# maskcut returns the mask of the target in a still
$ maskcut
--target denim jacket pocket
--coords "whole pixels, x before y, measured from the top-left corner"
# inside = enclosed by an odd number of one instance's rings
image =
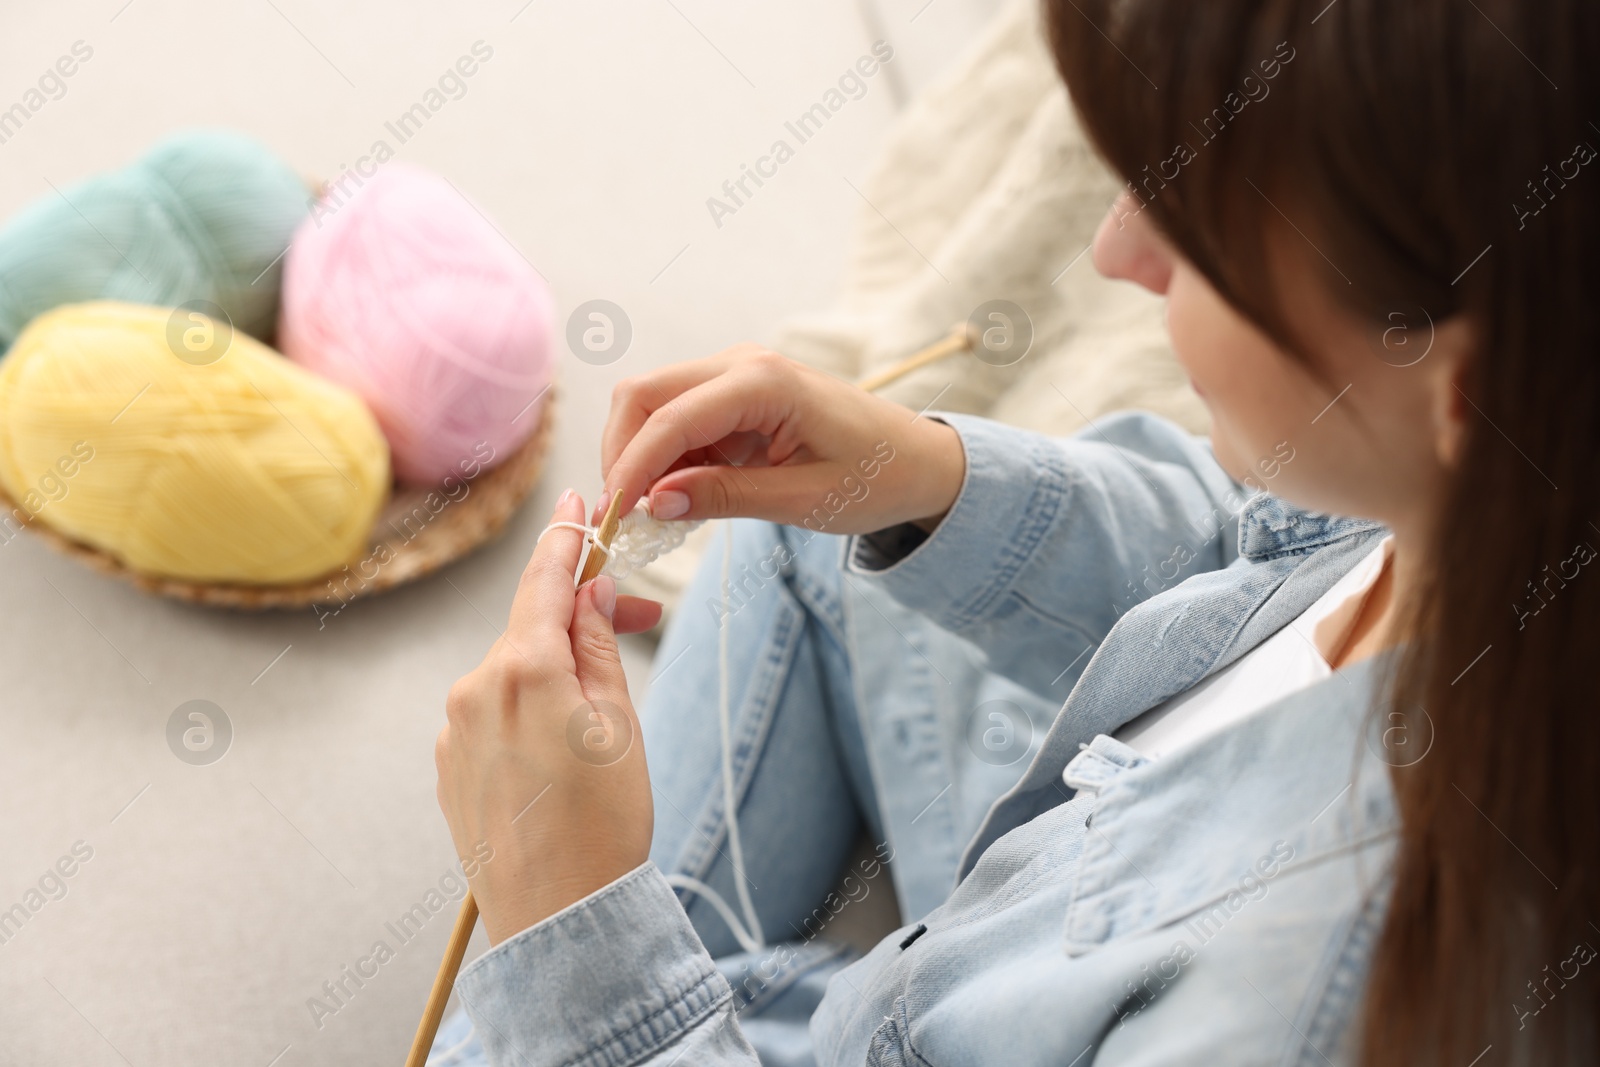
[[[892,1012],[871,1036],[866,1059],[866,1067],[928,1067],[927,1062],[912,1049],[910,1043],[910,1026],[904,997],[896,997]]]

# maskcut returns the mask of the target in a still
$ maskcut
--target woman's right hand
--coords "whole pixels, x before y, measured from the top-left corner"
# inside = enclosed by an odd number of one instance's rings
[[[965,455],[954,429],[756,345],[745,343],[708,358],[671,365],[617,384],[602,444],[602,466],[607,491],[620,494],[623,513],[647,494],[656,518],[691,520],[743,516],[840,533],[867,533],[909,521],[932,528],[953,504],[965,476]]]

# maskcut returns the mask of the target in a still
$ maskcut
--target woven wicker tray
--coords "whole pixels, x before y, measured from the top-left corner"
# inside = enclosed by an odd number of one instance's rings
[[[555,389],[552,385],[544,398],[539,426],[527,442],[503,462],[469,482],[469,493],[433,512],[423,503],[430,489],[396,489],[379,513],[368,548],[357,562],[311,581],[282,585],[248,585],[196,582],[142,574],[130,569],[106,552],[67,537],[31,517],[26,525],[55,548],[97,570],[153,594],[189,602],[241,610],[293,609],[314,606],[337,606],[415,581],[466,555],[498,535],[532,489],[542,469],[554,423]],[[9,511],[16,505],[0,490],[0,502]]]

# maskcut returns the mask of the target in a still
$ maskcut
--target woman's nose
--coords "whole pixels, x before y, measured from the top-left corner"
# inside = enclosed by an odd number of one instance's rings
[[[1172,255],[1144,212],[1144,205],[1129,193],[1122,193],[1113,204],[1097,230],[1093,246],[1093,259],[1098,272],[1109,278],[1131,281],[1158,295],[1166,295],[1172,274]]]

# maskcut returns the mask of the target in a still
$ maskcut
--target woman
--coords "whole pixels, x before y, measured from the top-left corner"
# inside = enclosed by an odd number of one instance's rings
[[[1477,1064],[1593,1060],[1600,983],[1585,971],[1600,941],[1595,840],[1597,730],[1587,705],[1600,585],[1583,571],[1599,543],[1594,457],[1600,452],[1599,199],[1587,184],[1600,133],[1593,65],[1600,11],[1574,2],[1049,0],[1049,38],[1086,129],[1129,186],[1096,237],[1096,267],[1167,296],[1173,345],[1214,417],[1210,448],[1149,417],[1126,416],[1062,441],[956,416],[922,418],[769,354],[740,348],[620,387],[605,437],[606,484],[626,508],[648,493],[658,514],[799,521],[874,455],[878,473],[826,531],[850,535],[843,563],[771,526],[745,526],[733,543],[742,564],[773,560],[768,609],[755,591],[706,621],[696,599],[675,621],[642,733],[615,762],[573,758],[570,727],[635,725],[611,633],[650,621],[605,578],[571,592],[580,535],[556,528],[536,548],[503,641],[452,693],[439,749],[440,797],[459,852],[488,839],[496,852],[472,882],[493,947],[457,984],[494,1063],[755,1063],[911,1063],[1328,1062]],[[830,955],[796,922],[837,877],[858,818],[921,878],[941,865],[900,845],[917,821],[884,763],[895,742],[856,697],[907,614],[925,619],[894,655],[925,657],[932,694],[941,663],[928,634],[947,630],[981,652],[988,670],[1038,699],[1081,672],[1030,761],[969,834],[948,897],[854,963]],[[717,799],[716,643],[727,635],[741,834],[732,834]],[[926,753],[925,718],[899,717],[906,752]],[[655,812],[642,749],[650,752],[672,813]],[[554,518],[580,520],[583,504],[566,496]]]

